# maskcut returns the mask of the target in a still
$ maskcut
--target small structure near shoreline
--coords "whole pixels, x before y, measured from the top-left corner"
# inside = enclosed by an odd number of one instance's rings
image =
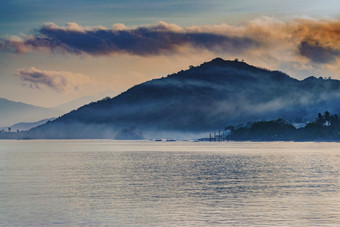
[[[225,130],[225,131],[220,132],[222,131],[215,132],[212,134],[213,133],[209,133],[209,141],[228,141],[228,135],[230,135],[230,134],[229,130]]]

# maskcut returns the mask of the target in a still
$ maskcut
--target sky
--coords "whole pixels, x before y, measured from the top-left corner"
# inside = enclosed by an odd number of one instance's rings
[[[118,94],[137,84],[151,79],[163,77],[194,65],[198,65],[218,57],[226,59],[243,59],[249,64],[274,70],[280,70],[297,79],[303,79],[309,76],[340,78],[340,0],[285,0],[240,0],[236,1],[226,0],[96,0],[0,0],[0,97],[45,107],[53,107],[81,97],[108,91]]]

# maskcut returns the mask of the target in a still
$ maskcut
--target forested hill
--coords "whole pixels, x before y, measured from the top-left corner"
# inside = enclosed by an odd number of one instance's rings
[[[291,124],[282,119],[273,120],[269,121],[265,121],[255,122],[246,126],[238,127],[230,126],[225,128],[226,132],[223,134],[227,136],[222,139],[241,141],[340,141],[340,119],[337,114],[331,115],[327,110],[323,115],[319,113],[317,118],[313,122],[308,122],[305,126],[300,128],[296,128]]]
[[[316,113],[326,110],[335,113],[340,113],[340,81],[336,80],[311,77],[301,81],[290,77],[282,72],[269,70],[252,66],[240,61],[225,61],[219,57],[211,61],[196,67],[190,66],[190,69],[173,74],[164,78],[156,79],[137,85],[117,96],[86,105],[55,120],[31,130],[26,136],[30,138],[113,138],[116,133],[125,128],[134,127],[142,132],[146,137],[159,135],[159,133],[195,133],[206,132],[218,129],[223,125],[229,125],[243,122],[282,118],[286,119],[291,122],[303,122],[313,119]]]

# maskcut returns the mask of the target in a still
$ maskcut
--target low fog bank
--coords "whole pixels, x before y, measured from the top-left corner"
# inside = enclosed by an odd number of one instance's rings
[[[204,131],[200,132],[194,132],[174,130],[164,130],[149,128],[138,128],[134,126],[120,127],[111,127],[105,124],[96,124],[70,123],[69,124],[50,122],[34,128],[28,131],[19,132],[12,136],[18,139],[103,139],[132,140],[138,140],[142,139],[151,140],[161,139],[168,140],[191,140],[193,139],[207,137],[208,133]]]

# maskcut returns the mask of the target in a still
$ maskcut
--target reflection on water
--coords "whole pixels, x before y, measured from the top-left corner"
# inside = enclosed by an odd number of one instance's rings
[[[145,141],[131,142],[94,140],[95,141],[0,141],[0,225],[7,226],[184,226],[243,226],[250,225],[254,226],[321,225],[335,225],[340,223],[340,156],[339,143],[216,143],[164,142],[158,143]]]

